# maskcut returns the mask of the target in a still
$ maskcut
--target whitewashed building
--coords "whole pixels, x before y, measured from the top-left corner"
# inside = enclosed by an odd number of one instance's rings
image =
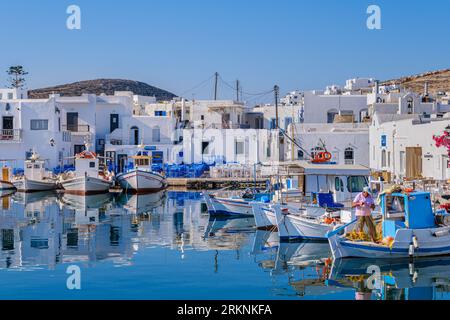
[[[370,127],[370,165],[372,169],[391,172],[395,178],[400,179],[406,178],[413,179],[422,177],[440,180],[446,180],[450,179],[450,164],[446,148],[437,148],[432,135],[442,135],[446,127],[450,125],[450,113],[441,118],[434,117],[430,119],[419,115],[397,114],[382,114],[376,113],[373,117],[373,121]]]

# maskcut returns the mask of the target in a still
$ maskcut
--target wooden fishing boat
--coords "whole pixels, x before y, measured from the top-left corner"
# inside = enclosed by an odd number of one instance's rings
[[[412,192],[410,193],[403,193],[381,194],[382,222],[382,236],[383,240],[379,243],[352,240],[348,238],[348,231],[355,222],[342,226],[327,235],[334,259],[347,258],[386,258],[390,259],[397,258],[409,258],[450,255],[450,220],[448,215],[443,213],[435,214],[432,208],[430,192]]]

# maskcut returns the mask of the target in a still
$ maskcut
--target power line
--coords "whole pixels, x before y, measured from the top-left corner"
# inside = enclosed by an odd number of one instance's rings
[[[214,74],[212,75],[208,78],[205,80],[204,80],[195,86],[188,90],[187,90],[180,94],[180,96],[186,95],[185,94],[190,92],[201,87],[208,82],[212,80],[215,76],[215,74]]]

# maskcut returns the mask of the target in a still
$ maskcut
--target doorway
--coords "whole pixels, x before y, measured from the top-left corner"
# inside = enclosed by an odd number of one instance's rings
[[[2,129],[5,130],[13,130],[14,128],[13,121],[13,117],[11,116],[4,116],[2,119]]]
[[[118,156],[117,154],[118,168],[118,173],[120,173],[125,172],[125,171],[127,167],[128,160],[128,156],[125,154],[119,154]]]
[[[414,179],[422,177],[422,148],[420,147],[407,147],[406,150],[406,178],[410,179]]]
[[[131,144],[135,145],[139,145],[139,128],[134,126],[134,127],[131,128]]]

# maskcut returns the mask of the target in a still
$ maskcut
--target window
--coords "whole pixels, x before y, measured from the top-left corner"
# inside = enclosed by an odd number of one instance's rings
[[[33,130],[48,130],[48,120],[31,120],[30,123],[30,129]]]
[[[347,188],[349,192],[355,193],[362,192],[364,188],[364,187],[368,186],[368,184],[367,179],[363,176],[352,176],[347,178]]]
[[[292,117],[286,117],[285,120],[285,130],[287,131],[288,128],[291,123],[292,125],[293,120]]]
[[[345,164],[349,165],[353,165],[354,163],[354,152],[353,148],[346,148],[344,153],[345,163]]]
[[[242,141],[236,141],[235,145],[236,155],[240,155],[244,154],[244,142]]]
[[[338,191],[343,192],[344,190],[344,185],[342,179],[338,177],[336,177],[335,180],[335,190]]]
[[[382,150],[381,159],[381,167],[384,168],[386,167],[386,150]]]
[[[204,121],[205,118],[204,115],[201,115],[200,119],[202,120],[200,121]]]
[[[298,160],[304,160],[304,152],[302,150],[298,150],[297,153]]]
[[[386,202],[385,210],[386,210],[385,214],[386,214],[385,218],[388,219],[392,220],[405,221],[405,198],[403,197],[395,196],[391,196],[387,195],[385,200]]]
[[[153,142],[160,142],[160,128],[157,126],[152,129],[152,138]]]
[[[272,118],[271,120],[270,118],[270,128],[271,130],[276,129],[276,119]]]
[[[391,167],[391,154],[390,150],[387,154],[387,166],[390,167]]]
[[[9,100],[12,100],[13,98],[13,93],[8,93],[7,96]]]
[[[95,162],[90,162],[89,165],[90,168],[95,168]]]
[[[4,99],[3,98],[3,96],[1,92],[0,94],[0,100]]]
[[[406,155],[405,151],[401,151],[400,154],[400,173],[405,174],[406,170],[405,171],[406,167]]]
[[[208,151],[209,143],[210,142],[202,142],[202,154],[207,154],[209,150]]]
[[[138,166],[149,166],[149,160],[148,158],[146,159],[136,159],[135,161],[135,165]]]

